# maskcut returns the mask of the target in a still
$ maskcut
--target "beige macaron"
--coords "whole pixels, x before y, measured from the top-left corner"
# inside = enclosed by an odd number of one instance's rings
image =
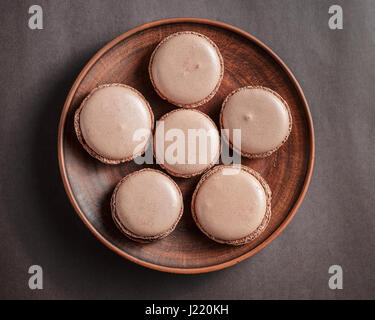
[[[129,238],[135,241],[142,242],[155,240],[163,238],[170,234],[175,228],[183,213],[183,199],[181,191],[176,183],[166,174],[158,170],[147,168],[132,173],[124,177],[116,186],[111,199],[111,207],[112,217],[115,223],[122,232]]]
[[[218,90],[222,80],[224,72],[224,63],[220,52],[216,44],[206,36],[196,32],[190,31],[185,31],[172,34],[167,37],[158,44],[151,57],[149,64],[149,73],[151,81],[156,91],[162,99],[164,99],[177,106],[187,108],[194,108],[206,103],[215,95]]]
[[[287,140],[292,129],[292,118],[289,106],[285,100],[277,93],[269,88],[258,86],[250,86],[237,89],[230,93],[224,100],[220,114],[220,123],[221,129],[225,129],[222,134],[225,141],[236,151],[248,158],[262,158],[270,155],[281,147]],[[235,129],[239,129],[241,133],[241,141],[235,139]]]
[[[154,116],[149,104],[142,94],[132,87],[122,84],[104,84],[92,90],[89,95],[85,98],[75,113],[74,121],[74,125],[77,137],[80,143],[89,154],[95,158],[106,164],[117,164],[131,160],[144,153],[149,143],[151,137],[154,124]]]
[[[170,174],[177,177],[188,178],[198,175],[209,169],[218,161],[220,154],[220,136],[217,128],[215,124],[209,116],[195,109],[176,109],[161,117],[157,123],[154,136],[154,153],[157,163]]]
[[[270,220],[271,214],[271,191],[268,185],[258,172],[245,166],[239,166],[221,165],[213,168],[204,175],[199,182],[193,194],[191,205],[191,209],[193,218],[200,230],[207,236],[213,240],[220,243],[232,245],[241,245],[249,242],[255,239],[264,231]]]

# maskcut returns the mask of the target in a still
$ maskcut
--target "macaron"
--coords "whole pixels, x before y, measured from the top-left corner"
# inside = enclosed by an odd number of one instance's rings
[[[183,213],[183,200],[181,191],[175,182],[166,174],[158,170],[147,168],[132,173],[124,177],[116,186],[111,199],[111,206],[112,218],[119,229],[129,238],[135,241],[142,242],[155,240],[163,238],[170,234],[175,228]]]
[[[106,84],[93,89],[90,93],[83,101],[75,113],[74,124],[76,134],[80,143],[89,154],[100,161],[106,164],[116,164],[131,160],[145,152],[151,137],[154,123],[154,116],[149,104],[142,94],[132,87],[122,84]]]
[[[269,222],[271,215],[271,191],[268,185],[258,172],[246,166],[231,166],[221,165],[213,168],[204,175],[199,182],[193,194],[191,205],[191,209],[193,218],[200,230],[207,236],[213,240],[220,243],[232,245],[241,245],[249,242],[257,238],[265,229]]]
[[[230,93],[224,100],[220,114],[220,123],[221,129],[229,129],[223,131],[223,138],[233,149],[248,158],[261,158],[269,156],[283,145],[287,140],[290,134],[292,127],[292,116],[287,102],[277,93],[269,88],[258,86],[255,87],[249,86],[240,88]],[[241,129],[241,140],[235,139],[234,133],[234,129]]]
[[[220,138],[218,130],[215,124],[209,116],[195,109],[176,109],[161,117],[156,126],[154,137],[154,153],[157,163],[170,174],[177,177],[188,178],[195,176],[202,173],[214,165],[220,157]]]
[[[222,80],[224,72],[224,63],[220,52],[216,44],[206,36],[196,32],[190,31],[184,31],[171,34],[159,43],[153,52],[149,64],[149,73],[151,81],[156,91],[162,99],[166,100],[177,106],[187,108],[194,108],[206,103],[215,95],[218,90]]]

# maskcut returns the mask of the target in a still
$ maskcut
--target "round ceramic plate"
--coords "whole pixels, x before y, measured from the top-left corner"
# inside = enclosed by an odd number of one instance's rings
[[[66,191],[74,208],[87,227],[108,247],[124,257],[141,265],[158,270],[177,273],[199,273],[217,270],[233,265],[251,256],[263,248],[279,234],[291,220],[305,195],[312,173],[314,154],[314,138],[312,122],[308,106],[301,89],[296,80],[284,63],[264,44],[244,31],[226,24],[214,21],[192,18],[182,18],[157,21],[138,27],[123,34],[108,44],[92,58],[77,78],[67,98],[62,112],[59,129],[58,144],[59,164]],[[134,87],[142,93],[150,103],[156,119],[176,108],[159,97],[154,90],[149,79],[147,67],[152,51],[161,40],[173,32],[192,30],[206,35],[216,43],[223,55],[225,66],[224,78],[217,94],[205,105],[197,108],[209,115],[219,127],[219,113],[224,98],[234,89],[250,85],[261,85],[275,90],[287,101],[291,109],[293,120],[293,129],[287,142],[269,158],[254,160],[242,158],[242,163],[260,172],[272,189],[272,218],[265,231],[255,240],[245,245],[236,247],[218,244],[204,236],[195,225],[190,212],[190,202],[194,189],[201,176],[188,179],[174,178],[183,192],[185,209],[183,216],[175,231],[169,236],[161,240],[148,244],[140,244],[127,239],[117,228],[112,220],[110,210],[110,197],[117,182],[127,174],[145,167],[161,168],[156,165],[139,166],[132,161],[124,164],[112,166],[103,164],[91,157],[80,145],[75,135],[73,123],[74,113],[86,95],[98,85],[109,83],[122,83]]]

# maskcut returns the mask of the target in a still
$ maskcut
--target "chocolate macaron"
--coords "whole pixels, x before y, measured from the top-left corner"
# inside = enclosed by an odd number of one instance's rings
[[[154,154],[158,164],[170,174],[177,177],[188,178],[202,173],[214,165],[220,157],[220,138],[218,130],[215,124],[209,116],[195,109],[176,109],[161,117],[157,123],[154,136]]]
[[[74,124],[75,130],[79,141],[87,152],[95,158],[106,164],[116,164],[131,160],[144,153],[151,137],[154,123],[154,116],[149,104],[142,94],[132,87],[122,84],[106,84],[98,87],[91,91],[89,95],[85,98],[75,113]]]
[[[209,171],[201,178],[193,194],[191,205],[192,214],[195,221],[200,230],[207,236],[213,240],[220,243],[232,245],[241,245],[250,242],[259,236],[265,229],[269,222],[271,215],[271,191],[268,185],[259,173],[245,166],[229,166],[221,165],[215,167]]]
[[[112,217],[115,223],[122,232],[129,238],[135,241],[142,242],[155,240],[163,238],[170,234],[175,228],[183,213],[183,201],[182,194],[178,186],[169,176],[158,170],[147,168],[132,173],[124,177],[116,186],[111,199],[111,207]]]
[[[292,128],[292,116],[288,105],[284,99],[277,93],[271,89],[259,86],[254,87],[250,86],[235,90],[227,96],[223,103],[220,115],[220,125],[222,129],[228,129],[223,131],[223,137],[228,144],[236,151],[241,153],[244,157],[251,158],[260,158],[269,156],[284,144],[288,138]],[[234,139],[233,129],[241,129],[241,139],[240,143]]]
[[[173,33],[160,42],[152,54],[149,65],[149,73],[151,81],[156,91],[160,97],[179,107],[192,108],[197,107],[208,102],[216,93],[222,81],[224,70],[224,64],[223,59],[217,46],[214,42],[204,35],[191,31]]]

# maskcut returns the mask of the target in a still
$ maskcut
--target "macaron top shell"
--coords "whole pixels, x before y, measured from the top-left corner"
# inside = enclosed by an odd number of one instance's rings
[[[175,176],[183,177],[187,178],[201,173],[213,165],[219,157],[220,153],[220,137],[216,126],[212,120],[205,114],[197,110],[191,109],[175,109],[162,117],[157,123],[154,138],[154,151],[157,162],[169,173]]]
[[[240,240],[245,238],[257,231],[260,227],[264,228],[269,219],[270,211],[270,191],[268,185],[251,171],[251,169],[243,167],[234,169],[229,166],[218,166],[209,171],[202,179],[194,193],[192,206],[196,221],[203,232],[218,242],[228,242]]]
[[[85,144],[97,154],[106,159],[117,161],[133,159],[135,155],[139,155],[144,150],[151,135],[151,131],[153,127],[153,115],[148,103],[142,95],[133,88],[124,85],[116,84],[100,86],[92,92],[84,102],[79,114],[79,126]],[[137,132],[141,135],[141,140],[134,136]]]
[[[289,109],[285,101],[275,92],[267,88],[259,87],[245,87],[237,90],[230,94],[224,102],[221,114],[221,126],[225,129],[229,129],[229,139],[234,149],[239,150],[244,154],[257,155],[262,155],[274,151],[283,144],[288,137],[291,129],[292,121]],[[233,137],[233,129],[241,129],[241,144],[239,145]]]
[[[217,46],[207,37],[198,33],[192,32],[180,32],[171,35],[162,41],[155,50],[150,62],[149,70],[151,79],[156,90],[161,97],[178,106],[189,107],[194,107],[204,103],[210,99],[216,91],[221,82],[223,74],[223,60]]]
[[[116,192],[114,205],[116,222],[134,236],[143,238],[161,236],[174,228],[182,214],[183,202],[181,191],[172,179],[160,171],[151,169],[143,169],[127,176],[121,181]]]

